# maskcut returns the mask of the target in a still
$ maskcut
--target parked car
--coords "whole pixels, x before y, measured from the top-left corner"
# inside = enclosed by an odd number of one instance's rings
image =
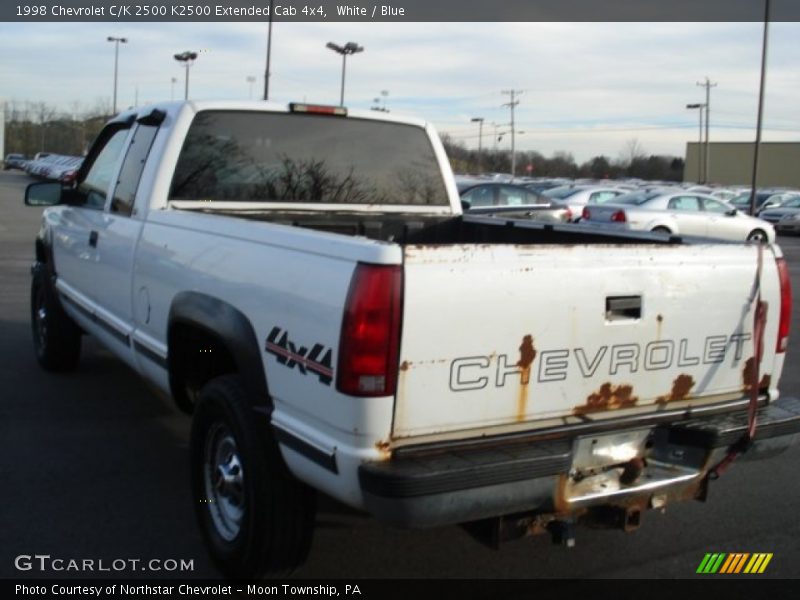
[[[17,169],[22,170],[24,167],[26,160],[25,156],[22,154],[15,153],[7,154],[3,162],[3,170]]]
[[[508,218],[525,218],[545,222],[568,222],[568,212],[564,207],[554,204],[551,199],[519,185],[503,183],[487,182],[479,182],[457,178],[456,182],[459,192],[463,211],[473,214],[502,214]]]
[[[580,219],[583,207],[589,204],[600,204],[611,201],[615,198],[626,193],[626,191],[614,187],[587,185],[566,185],[546,190],[543,194],[551,198],[554,203],[569,209],[568,217],[571,222]]]
[[[551,200],[544,196],[519,185],[506,183],[492,182],[482,182],[471,180],[457,180],[456,182],[462,204],[465,209],[488,207],[526,206],[551,206]]]
[[[785,198],[784,195],[790,193],[785,190],[756,190],[756,201],[755,214],[757,215],[762,210],[780,205]],[[751,214],[751,199],[752,195],[750,191],[745,191],[734,197],[728,202],[734,207],[747,214]]]
[[[796,194],[786,200],[778,206],[766,209],[759,214],[759,218],[771,223],[775,226],[776,231],[780,233],[795,233],[800,231],[800,194]]]
[[[661,190],[647,193],[639,192],[620,197],[612,203],[585,208],[582,215],[584,221],[594,224],[634,230],[708,237],[730,240],[773,242],[776,237],[772,225],[760,219],[748,216],[732,206],[707,195],[684,192],[665,193]]]

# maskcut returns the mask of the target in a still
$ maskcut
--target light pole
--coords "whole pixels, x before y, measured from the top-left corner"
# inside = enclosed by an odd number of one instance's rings
[[[118,76],[118,58],[119,44],[128,42],[127,38],[107,36],[107,42],[115,42],[115,52],[114,75],[113,100],[113,113],[116,114],[117,110],[117,98]]]
[[[247,75],[246,80],[250,85],[249,86],[249,99],[253,100],[252,99],[253,87],[254,82],[255,84],[256,78],[253,76],[248,76]]]
[[[687,109],[699,109],[699,134],[697,151],[698,153],[698,182],[703,182],[704,178],[702,172],[702,166],[703,162],[702,157],[702,146],[703,124],[703,111],[706,105],[703,103],[694,103],[685,105]]]
[[[188,100],[189,82],[189,69],[192,64],[196,59],[198,55],[196,52],[184,51],[183,53],[179,53],[174,55],[174,59],[184,64],[186,70],[185,75],[185,100]]]
[[[344,92],[345,84],[346,62],[347,56],[361,52],[365,49],[354,42],[347,42],[344,46],[340,46],[332,42],[327,42],[326,47],[342,55],[342,72],[341,83],[340,106],[344,106]]]
[[[482,129],[484,121],[484,117],[475,117],[471,119],[471,122],[479,122],[479,136],[478,159],[478,174],[482,173]]]
[[[269,97],[269,83],[270,75],[271,53],[272,32],[273,14],[273,0],[270,0],[268,12],[268,34],[265,71],[264,90],[263,100],[267,101]]]
[[[759,154],[761,139],[763,116],[764,95],[765,91],[768,41],[768,26],[770,15],[770,0],[765,0],[765,11],[762,44],[762,50],[760,80],[756,136],[754,147],[754,156],[750,202],[750,213],[755,216],[756,204],[756,195],[759,161]]]

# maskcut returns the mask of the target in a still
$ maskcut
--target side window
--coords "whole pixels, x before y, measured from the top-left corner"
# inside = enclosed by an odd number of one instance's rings
[[[669,201],[668,208],[672,210],[685,211],[700,211],[699,199],[694,196],[678,196],[670,199]]]
[[[725,213],[729,211],[729,207],[719,201],[706,198],[703,198],[704,210],[708,212],[719,213]]]
[[[111,204],[111,212],[126,216],[131,216],[133,206],[141,175],[149,152],[158,130],[158,126],[146,125],[139,125],[135,131],[122,165]]]
[[[493,197],[494,195],[494,189],[489,186],[479,186],[470,190],[462,196],[462,199],[469,203],[471,207],[481,207],[493,205],[494,201]]]
[[[114,170],[123,148],[124,143],[129,131],[128,129],[118,129],[107,140],[96,156],[85,177],[78,185],[75,204],[88,208],[103,210]]]
[[[503,186],[500,190],[498,201],[498,205],[503,206],[519,206],[524,204],[525,200],[525,194],[523,190],[507,186]]]
[[[589,201],[590,204],[601,204],[609,201],[616,197],[618,194],[612,191],[599,191],[591,194]]]

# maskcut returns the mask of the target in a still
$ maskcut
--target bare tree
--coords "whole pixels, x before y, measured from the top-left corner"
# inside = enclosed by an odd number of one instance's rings
[[[638,160],[644,159],[647,156],[644,148],[637,138],[630,138],[624,145],[619,156],[619,161],[622,167],[629,167]]]

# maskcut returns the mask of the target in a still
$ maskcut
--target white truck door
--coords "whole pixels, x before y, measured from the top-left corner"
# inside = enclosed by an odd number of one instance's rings
[[[100,134],[99,149],[86,158],[91,162],[86,176],[78,185],[69,204],[60,212],[59,221],[55,228],[53,239],[56,272],[61,290],[74,299],[75,291],[93,303],[97,300],[96,293],[103,287],[99,284],[97,265],[98,257],[97,246],[106,224],[106,215],[103,211],[129,131],[128,127],[110,126]],[[94,307],[83,306],[89,310]]]
[[[132,328],[134,320],[132,290],[134,252],[143,224],[142,219],[133,214],[134,201],[147,157],[158,130],[158,126],[138,124],[133,131],[104,214],[104,225],[97,242],[97,269],[98,277],[96,297],[100,309],[127,331]]]

